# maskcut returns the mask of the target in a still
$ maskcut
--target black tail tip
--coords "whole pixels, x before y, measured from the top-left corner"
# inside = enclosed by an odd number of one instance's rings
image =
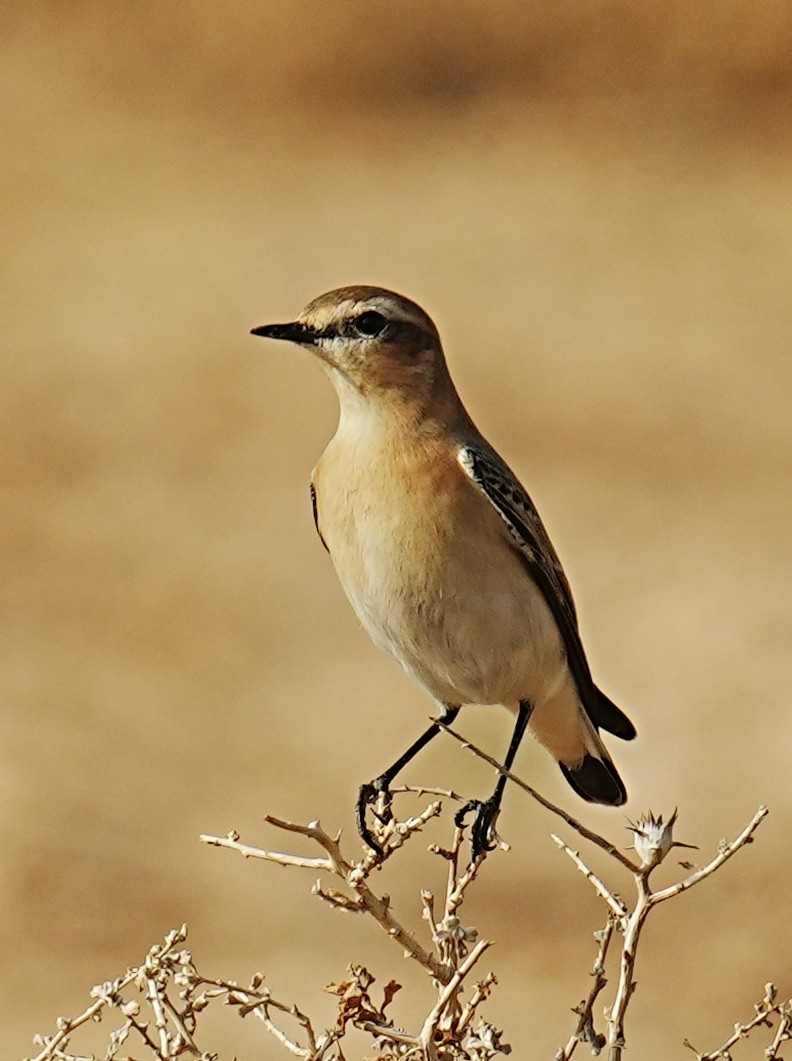
[[[585,801],[614,806],[621,806],[627,801],[627,794],[623,782],[613,766],[587,753],[580,764],[573,768],[559,762],[560,769],[567,781],[576,793]]]
[[[595,688],[595,699],[590,712],[592,719],[598,727],[602,728],[623,740],[633,740],[636,736],[636,728],[624,712],[599,689]]]

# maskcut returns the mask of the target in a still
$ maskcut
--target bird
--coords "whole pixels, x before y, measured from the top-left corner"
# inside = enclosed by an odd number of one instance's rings
[[[338,428],[312,471],[310,490],[315,526],[358,619],[375,643],[389,652],[440,707],[439,723],[450,726],[464,704],[502,705],[515,714],[514,732],[502,765],[509,771],[526,730],[551,754],[574,791],[586,801],[619,807],[627,800],[626,788],[600,735],[600,729],[628,741],[637,735],[631,720],[595,684],[581,640],[576,610],[567,578],[533,502],[511,469],[479,432],[465,408],[450,375],[437,327],[418,303],[385,288],[359,285],[334,289],[312,300],[293,322],[253,327],[254,336],[289,342],[311,351],[332,382],[339,400]],[[378,806],[380,816],[390,817],[390,786],[397,774],[442,730],[436,719],[393,764],[359,790],[355,816],[361,838],[377,855],[383,852],[368,823],[369,811]],[[493,850],[506,777],[502,773],[490,798],[470,801],[456,817],[460,825],[472,812],[471,839],[473,861]]]

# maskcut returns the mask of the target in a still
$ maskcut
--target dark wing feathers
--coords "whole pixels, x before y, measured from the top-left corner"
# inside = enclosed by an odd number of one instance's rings
[[[576,610],[569,585],[553,546],[530,497],[502,460],[485,446],[465,445],[460,450],[459,461],[464,470],[500,515],[507,527],[518,554],[542,593],[556,621],[564,643],[569,666],[581,696],[581,702],[593,723],[624,739],[633,739],[636,731],[627,716],[595,686],[579,635]]]
[[[594,688],[596,703],[594,709],[593,721],[603,729],[624,740],[631,740],[635,738],[636,732],[635,726],[622,710],[607,697],[598,687]]]
[[[326,551],[330,552],[327,544],[319,528],[318,509],[316,491],[313,481],[310,484],[310,491],[312,507],[313,517],[317,533]]]

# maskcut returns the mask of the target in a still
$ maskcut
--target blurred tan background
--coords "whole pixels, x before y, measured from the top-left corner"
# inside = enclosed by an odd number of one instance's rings
[[[632,794],[627,813],[680,809],[678,834],[711,855],[721,835],[736,835],[761,801],[773,810],[755,845],[712,880],[658,913],[646,936],[628,1030],[636,1059],[683,1057],[682,1035],[712,1049],[772,979],[790,993],[790,520],[792,269],[792,10],[779,0],[504,3],[252,2],[4,2],[0,13],[3,458],[0,794],[2,841],[2,1055],[30,1053],[32,1035],[84,1007],[90,987],[136,961],[168,929],[186,921],[202,969],[241,979],[262,968],[273,988],[327,1021],[333,1005],[320,989],[357,959],[386,980],[403,969],[372,928],[323,908],[294,876],[199,846],[197,834],[238,828],[250,842],[273,842],[260,821],[267,812],[351,829],[354,793],[422,728],[433,706],[360,631],[313,529],[307,487],[310,470],[335,426],[335,396],[305,354],[249,338],[250,326],[291,317],[316,293],[345,283],[382,283],[420,301],[436,318],[467,406],[537,499],[572,581],[594,670],[602,685],[637,721],[639,741],[613,747]],[[549,842],[553,821],[512,792],[500,824],[514,851],[490,859],[467,916],[498,943],[491,961],[502,981],[491,1008],[520,1059],[549,1058],[574,1025],[569,1009],[585,994],[600,910],[588,887]],[[484,793],[493,778],[450,742],[440,743],[410,769],[410,779]],[[585,809],[540,752],[524,749],[518,768],[591,824],[626,842],[622,813]],[[211,1045],[223,1058],[286,1057],[256,1027],[228,1017]],[[493,751],[504,749],[512,722],[502,711],[469,708],[461,727]],[[388,887],[418,918],[418,887],[438,882],[418,850]],[[408,1024],[424,996],[414,976],[396,1012]]]

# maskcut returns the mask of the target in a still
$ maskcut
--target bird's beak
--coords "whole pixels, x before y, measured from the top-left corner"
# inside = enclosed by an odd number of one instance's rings
[[[316,335],[315,330],[298,321],[289,323],[264,325],[252,329],[250,334],[262,337],[288,341],[303,345],[316,345]]]

